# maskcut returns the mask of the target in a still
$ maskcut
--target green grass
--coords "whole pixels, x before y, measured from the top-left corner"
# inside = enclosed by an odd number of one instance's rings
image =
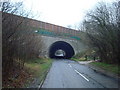
[[[80,58],[72,57],[71,60],[78,61],[86,61],[86,59],[84,57]]]
[[[76,54],[76,55],[71,58],[71,60],[78,61],[82,61],[92,60],[94,58],[90,57],[89,53],[90,55],[91,50],[87,49],[89,50],[86,50]],[[86,59],[85,57],[87,56],[87,60]]]
[[[28,69],[32,76],[32,78],[37,78],[41,81],[42,81],[47,73],[47,72],[50,67],[52,63],[52,60],[47,58],[41,58],[43,59],[38,59],[30,60],[25,63],[25,67]]]
[[[108,71],[116,74],[120,76],[120,69],[119,71],[120,66],[111,64],[107,64],[102,62],[92,62],[91,64],[101,68]]]

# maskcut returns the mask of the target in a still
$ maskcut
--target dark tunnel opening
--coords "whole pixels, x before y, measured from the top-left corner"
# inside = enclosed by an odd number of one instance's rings
[[[54,43],[50,46],[49,52],[49,56],[50,58],[54,58],[59,59],[59,58],[68,59],[72,57],[75,53],[73,48],[69,43],[62,41],[58,41]],[[56,55],[56,53],[57,53],[57,54]]]

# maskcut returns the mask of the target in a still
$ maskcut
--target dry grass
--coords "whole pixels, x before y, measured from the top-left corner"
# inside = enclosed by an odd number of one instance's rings
[[[50,68],[52,61],[51,59],[44,58],[40,59],[40,58],[38,59],[30,60],[25,63],[24,68],[20,70],[18,76],[14,77],[10,77],[10,78],[4,80],[2,85],[4,85],[1,87],[6,88],[17,88],[26,87],[33,81],[35,77],[39,78],[40,80],[41,81],[45,75],[46,71]],[[13,75],[15,76],[16,72],[19,72],[17,71],[12,74]],[[20,69],[17,69],[17,67],[14,69],[18,70]]]

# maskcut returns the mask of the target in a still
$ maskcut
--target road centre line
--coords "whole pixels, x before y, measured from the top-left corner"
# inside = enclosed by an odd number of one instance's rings
[[[87,81],[88,81],[90,80],[86,78],[86,77],[76,70],[74,71],[77,73]]]
[[[78,71],[76,70],[74,71],[77,73],[87,81],[89,81],[89,79],[88,79]],[[69,63],[68,65],[71,67],[72,67]]]
[[[71,67],[73,67],[69,64],[67,64]]]

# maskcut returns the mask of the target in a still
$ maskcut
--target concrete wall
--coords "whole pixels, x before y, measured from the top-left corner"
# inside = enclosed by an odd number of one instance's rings
[[[55,37],[42,36],[42,41],[44,45],[42,49],[41,57],[42,56],[50,57],[49,56],[49,49],[52,44],[58,41],[63,41],[69,43],[73,48],[75,52],[75,54],[76,54],[83,51],[87,49],[87,46],[82,43],[81,41],[68,39],[61,38]]]

